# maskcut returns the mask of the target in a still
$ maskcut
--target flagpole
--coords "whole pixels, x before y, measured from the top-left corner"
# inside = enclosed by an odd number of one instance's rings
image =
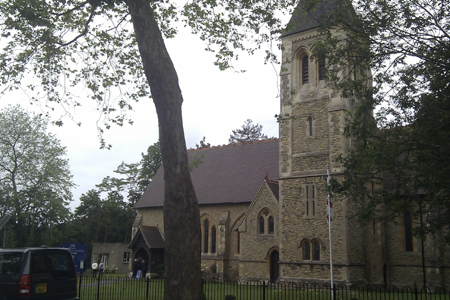
[[[334,290],[333,271],[332,251],[331,244],[332,246],[331,235],[331,226],[329,221],[329,232],[330,250],[330,265],[331,283],[331,300],[334,300],[334,294],[333,296]]]
[[[334,300],[334,289],[333,270],[332,249],[332,241],[331,228],[332,218],[333,220],[332,205],[331,184],[331,180],[329,168],[329,166],[327,163],[327,184],[328,188],[327,205],[327,221],[329,229],[329,238],[330,260],[330,264],[331,286],[331,300]]]

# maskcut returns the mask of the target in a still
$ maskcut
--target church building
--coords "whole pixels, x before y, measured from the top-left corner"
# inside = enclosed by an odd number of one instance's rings
[[[316,43],[322,38],[319,31],[319,21],[337,7],[337,0],[323,0],[314,11],[303,12],[299,4],[282,38],[283,50],[282,57],[279,138],[191,150],[188,154],[191,162],[196,159],[202,161],[191,173],[199,204],[202,235],[202,268],[205,272],[214,273],[221,279],[310,282],[326,283],[330,281],[330,245],[328,225],[326,220],[327,184],[327,165],[333,178],[342,179],[344,168],[334,158],[349,151],[351,143],[344,135],[347,113],[353,105],[326,84],[323,72],[325,61],[314,56]],[[435,246],[432,238],[422,241],[410,235],[415,222],[405,213],[395,224],[381,222],[363,226],[348,216],[358,211],[361,205],[349,200],[336,198],[333,204],[334,217],[331,228],[332,238],[333,273],[335,282],[349,284],[366,283],[384,285],[421,285],[425,279],[428,286],[450,287],[450,248]],[[161,167],[141,198],[135,205],[138,213],[133,226],[133,239],[130,245],[133,258],[144,257],[149,263],[149,272],[153,273],[164,257],[164,236],[163,209],[164,191],[163,170]]]

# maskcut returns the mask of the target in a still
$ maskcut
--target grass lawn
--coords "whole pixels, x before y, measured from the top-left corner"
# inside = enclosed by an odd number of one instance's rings
[[[125,276],[117,277],[119,276],[103,276],[100,280],[91,277],[89,278],[83,277],[81,280],[81,291],[79,295],[80,300],[99,300],[103,299],[108,300],[130,300],[137,299],[135,300],[154,299],[163,299],[164,280],[149,280],[151,281],[131,279]]]
[[[224,300],[227,295],[233,295],[239,300],[332,300],[331,293],[329,286],[298,284],[285,284],[269,285],[263,288],[262,284],[239,284],[235,282],[205,282],[203,286],[207,300]],[[131,279],[125,276],[103,276],[100,281],[91,277],[83,277],[81,280],[81,293],[79,294],[80,300],[163,300],[164,279],[141,280]],[[382,300],[450,300],[450,296],[449,292],[440,294],[422,293],[415,294],[413,289],[392,289],[385,291],[382,289],[360,288],[343,286],[339,286],[336,291],[335,300]]]

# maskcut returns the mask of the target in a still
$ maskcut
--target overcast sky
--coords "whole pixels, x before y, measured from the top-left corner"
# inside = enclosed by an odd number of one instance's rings
[[[252,119],[254,123],[263,124],[263,132],[270,137],[278,137],[278,125],[274,116],[279,112],[278,81],[279,65],[265,65],[262,52],[249,56],[241,55],[238,67],[247,70],[244,74],[231,71],[220,71],[213,65],[214,55],[204,51],[205,46],[198,37],[185,32],[180,34],[174,39],[167,41],[167,47],[177,71],[184,100],[183,107],[183,120],[187,147],[193,147],[205,136],[207,142],[214,146],[226,144],[233,129],[240,128],[246,119]],[[61,128],[50,126],[48,131],[57,135],[63,146],[67,147],[74,183],[78,185],[73,191],[74,201],[71,208],[78,206],[80,196],[100,182],[105,176],[114,175],[113,170],[123,161],[127,163],[138,162],[147,148],[158,140],[158,129],[156,113],[151,99],[143,99],[135,105],[131,115],[135,125],[113,126],[105,134],[106,142],[113,145],[111,150],[101,150],[96,128],[97,113],[94,107],[85,106],[78,110],[75,119],[82,122],[82,126],[78,127],[69,120],[65,120],[65,125]],[[0,106],[17,103],[30,110],[41,111],[37,105],[29,107],[27,96],[18,94],[8,95],[0,97]]]

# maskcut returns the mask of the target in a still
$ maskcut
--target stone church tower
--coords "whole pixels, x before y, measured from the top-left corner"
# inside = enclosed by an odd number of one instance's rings
[[[324,0],[318,3],[316,9],[306,12],[302,8],[301,0],[289,24],[287,33],[282,36],[283,49],[281,75],[280,152],[279,186],[280,192],[280,219],[279,276],[285,280],[294,280],[299,277],[306,281],[317,282],[330,280],[330,247],[326,211],[327,190],[326,186],[327,164],[330,168],[331,176],[340,179],[344,170],[335,160],[338,155],[347,153],[351,143],[343,136],[347,113],[351,108],[351,102],[341,97],[339,91],[334,90],[328,86],[323,73],[326,60],[314,56],[316,43],[322,38],[318,30],[320,20],[327,17],[330,12],[338,8],[338,0]],[[334,218],[332,226],[332,247],[334,280],[340,282],[355,282],[366,277],[364,243],[365,229],[347,217],[355,207],[350,207],[345,199],[334,199]]]
[[[328,164],[333,178],[342,181],[345,169],[335,161],[338,155],[345,155],[352,146],[343,133],[353,105],[350,100],[342,98],[339,91],[330,87],[326,81],[323,71],[328,61],[317,56],[315,51],[319,41],[324,38],[318,29],[320,22],[343,4],[347,4],[348,20],[353,14],[349,0],[319,0],[315,9],[304,11],[301,6],[306,0],[301,0],[282,39],[283,47],[281,74],[280,138],[192,150],[188,154],[191,160],[201,155],[203,163],[191,173],[199,202],[202,237],[202,266],[204,273],[212,278],[251,281],[328,283],[330,279],[330,247],[333,257],[334,282],[347,284],[364,283],[402,286],[420,282],[449,288],[450,268],[450,250],[448,246],[436,247],[432,236],[423,241],[410,235],[414,224],[410,213],[406,212],[395,223],[379,222],[363,226],[350,217],[361,208],[361,204],[338,197],[334,197],[331,248],[326,217],[326,204],[327,196],[326,181]],[[133,228],[132,257],[148,257],[150,273],[157,273],[164,254],[163,206],[164,202],[164,175],[161,168],[135,206],[138,212]],[[342,36],[346,33],[335,29],[334,34]]]

